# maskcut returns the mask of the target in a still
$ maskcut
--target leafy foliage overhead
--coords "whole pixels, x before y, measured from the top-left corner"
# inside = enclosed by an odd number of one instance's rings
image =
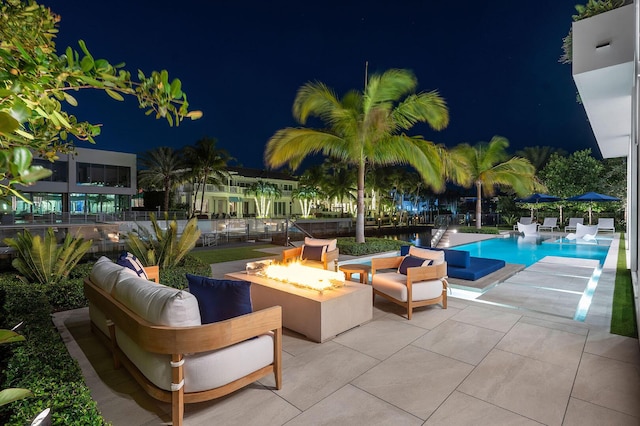
[[[163,118],[171,125],[177,125],[185,118],[198,119],[203,113],[190,110],[180,79],[170,79],[167,70],[153,71],[148,75],[139,69],[135,77],[120,64],[112,65],[109,61],[94,56],[82,40],[78,41],[79,51],[69,46],[59,55],[54,40],[57,34],[60,17],[33,0],[4,0],[0,6],[0,180],[9,179],[0,188],[0,196],[21,195],[14,188],[17,183],[27,185],[51,174],[45,169],[33,165],[24,150],[30,150],[52,161],[56,160],[58,153],[72,152],[74,141],[90,141],[100,134],[100,125],[80,121],[65,109],[79,105],[73,93],[80,90],[93,89],[100,90],[113,99],[120,101],[126,96],[134,96],[147,115]]]

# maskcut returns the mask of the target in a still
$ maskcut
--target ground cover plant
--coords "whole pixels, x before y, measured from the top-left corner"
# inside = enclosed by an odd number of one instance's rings
[[[270,256],[269,253],[261,250],[267,248],[279,247],[279,246],[268,244],[263,245],[257,245],[222,248],[215,248],[204,250],[195,250],[191,252],[191,256],[198,259],[208,265],[211,264],[239,260],[266,257]]]
[[[637,323],[634,305],[634,299],[631,273],[626,264],[626,255],[624,235],[623,233],[620,238],[620,242],[612,306],[612,313],[610,329],[610,333],[631,337],[638,337]]]

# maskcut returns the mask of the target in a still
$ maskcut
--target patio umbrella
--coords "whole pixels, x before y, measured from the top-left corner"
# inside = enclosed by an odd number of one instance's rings
[[[544,203],[557,202],[563,200],[560,197],[552,195],[546,194],[535,193],[523,198],[516,199],[516,202],[533,204]],[[531,210],[532,220],[533,218],[533,207]],[[536,209],[537,211],[537,206]]]
[[[611,196],[594,192],[588,192],[583,194],[567,198],[566,201],[589,202],[588,210],[589,214],[589,226],[592,222],[592,202],[605,202],[620,201],[620,199],[616,197]]]

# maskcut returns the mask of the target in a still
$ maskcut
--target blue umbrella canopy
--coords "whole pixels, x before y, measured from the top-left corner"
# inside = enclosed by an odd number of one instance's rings
[[[525,198],[521,198],[516,200],[517,202],[526,203],[537,203],[554,202],[561,201],[562,198],[552,195],[546,194],[534,193]]]
[[[562,200],[562,198],[553,195],[537,193],[535,193],[528,196],[528,197],[516,199],[516,202],[533,204],[544,203],[557,202]],[[531,217],[533,220],[533,206],[531,209]]]
[[[566,201],[589,202],[607,202],[620,201],[620,199],[609,195],[592,192],[588,192],[583,194],[567,198],[566,197]],[[588,208],[589,218],[589,223],[591,226],[592,220],[592,208],[590,203]]]
[[[621,201],[616,197],[611,196],[594,192],[588,192],[583,194],[567,198],[566,201],[577,201],[598,202]]]

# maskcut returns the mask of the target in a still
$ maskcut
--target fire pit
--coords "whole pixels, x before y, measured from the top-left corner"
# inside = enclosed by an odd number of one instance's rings
[[[273,278],[279,273],[267,272],[273,266],[284,266],[271,264],[263,268],[254,266],[246,271],[226,274],[226,278],[243,280],[251,282],[251,295],[254,311],[278,305],[283,307],[283,326],[301,334],[316,342],[322,342],[372,319],[372,286],[351,282],[348,286],[344,286],[344,274],[306,266],[302,264],[287,264],[285,277]],[[274,268],[274,272],[282,269]]]

